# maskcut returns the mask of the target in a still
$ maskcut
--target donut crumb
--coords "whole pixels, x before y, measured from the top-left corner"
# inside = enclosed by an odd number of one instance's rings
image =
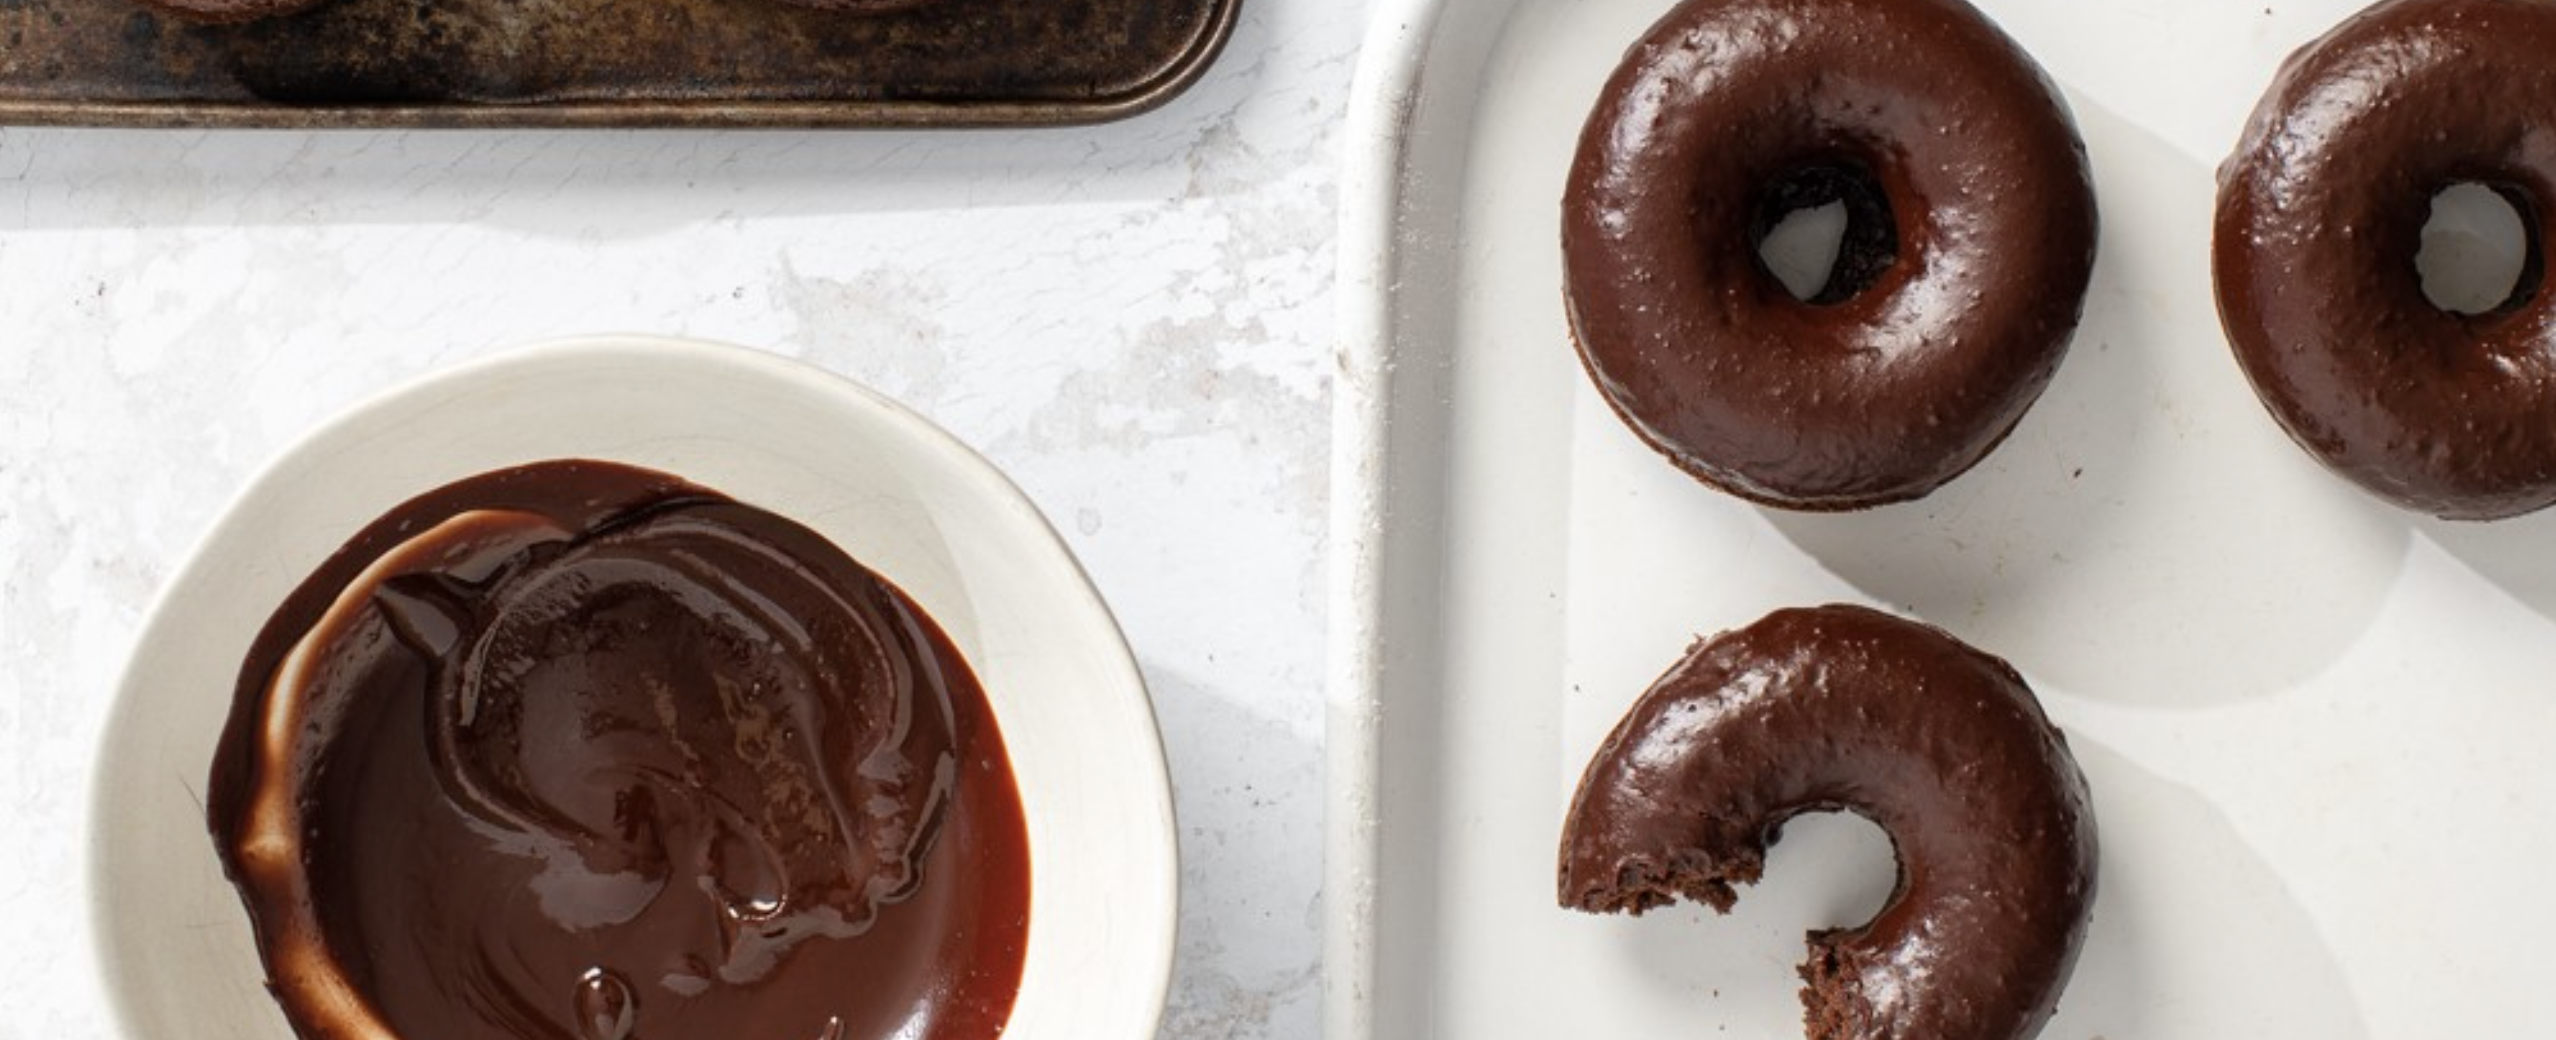
[[[1842,948],[1843,930],[1822,930],[1809,934],[1810,957],[1800,966],[1799,973],[1805,984],[1800,994],[1805,1010],[1804,1020],[1808,1040],[1848,1040],[1868,1033],[1858,1025],[1869,1018],[1853,967],[1848,962]]]

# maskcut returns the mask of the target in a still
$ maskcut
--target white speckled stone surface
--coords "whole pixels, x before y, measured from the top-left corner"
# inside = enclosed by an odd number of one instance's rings
[[[1085,129],[948,133],[223,133],[0,130],[0,824],[0,1040],[113,1036],[90,958],[83,873],[88,760],[127,648],[152,597],[214,514],[262,462],[327,416],[406,377],[516,342],[588,331],[657,331],[761,345],[863,380],[928,415],[1005,467],[1058,525],[1120,617],[1154,692],[1174,775],[1185,872],[1179,963],[1165,1037],[1314,1037],[1318,1032],[1321,675],[1335,149],[1364,8],[1360,0],[1248,0],[1232,44],[1201,84],[1159,112]]]

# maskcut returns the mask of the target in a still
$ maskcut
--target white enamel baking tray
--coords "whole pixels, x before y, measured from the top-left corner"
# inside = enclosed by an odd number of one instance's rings
[[[1579,124],[1606,73],[1669,0],[1385,0],[1362,60],[1343,197],[1344,341],[1339,384],[1327,1033],[1334,1040],[1801,1035],[1794,971],[1804,929],[1861,921],[1890,885],[1888,847],[1870,826],[1831,818],[1795,824],[1733,917],[1682,907],[1640,919],[1583,917],[1554,907],[1554,848],[1565,804],[1587,755],[1633,697],[1692,640],[1794,603],[1863,601],[1926,619],[2013,661],[2034,684],[2092,780],[2103,848],[2100,895],[2084,957],[2045,1037],[2079,1040],[2556,1035],[2542,936],[2556,929],[2556,767],[2543,750],[2556,738],[2556,514],[2485,526],[2441,524],[2383,507],[2317,468],[2266,417],[2233,364],[2214,316],[2207,255],[2215,170],[2281,58],[2357,8],[2354,0],[2125,0],[2109,4],[1976,0],[2046,66],[2073,106],[2095,166],[2104,235],[2085,320],[2057,380],[2007,444],[1972,474],[1915,504],[1841,516],[1793,516],[1749,506],[1696,485],[1643,447],[1602,407],[1569,349],[1559,295],[1557,198]]]

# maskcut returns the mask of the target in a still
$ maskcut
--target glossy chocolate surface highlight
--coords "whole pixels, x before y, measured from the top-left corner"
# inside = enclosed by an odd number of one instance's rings
[[[1558,890],[1562,906],[1590,912],[1643,912],[1686,897],[1728,911],[1742,886],[1756,882],[1785,821],[1805,813],[1847,810],[1873,820],[1891,839],[1899,867],[1897,886],[1877,915],[1862,926],[1811,933],[1803,996],[1813,1040],[2025,1040],[2051,1016],[2081,949],[2095,892],[2098,848],[2086,783],[2063,739],[2010,666],[1931,627],[1852,605],[1778,611],[1745,628],[1700,642],[1636,702],[1588,765],[1567,817],[1560,846]]]

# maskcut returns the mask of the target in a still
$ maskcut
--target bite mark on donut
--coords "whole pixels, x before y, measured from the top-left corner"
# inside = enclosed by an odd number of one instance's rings
[[[1730,850],[1718,855],[1699,849],[1678,849],[1664,856],[1633,855],[1603,884],[1589,884],[1564,900],[1567,906],[1593,913],[1627,913],[1637,915],[1686,899],[1702,902],[1727,915],[1736,904],[1738,887],[1753,885],[1763,877],[1762,850]]]
[[[1840,938],[1850,933],[1844,930],[1822,930],[1809,935],[1810,957],[1797,970],[1805,984],[1800,994],[1804,1006],[1807,1035],[1812,1040],[1843,1040],[1870,1032],[1871,1010],[1858,983],[1858,970],[1849,963],[1850,956]]]

